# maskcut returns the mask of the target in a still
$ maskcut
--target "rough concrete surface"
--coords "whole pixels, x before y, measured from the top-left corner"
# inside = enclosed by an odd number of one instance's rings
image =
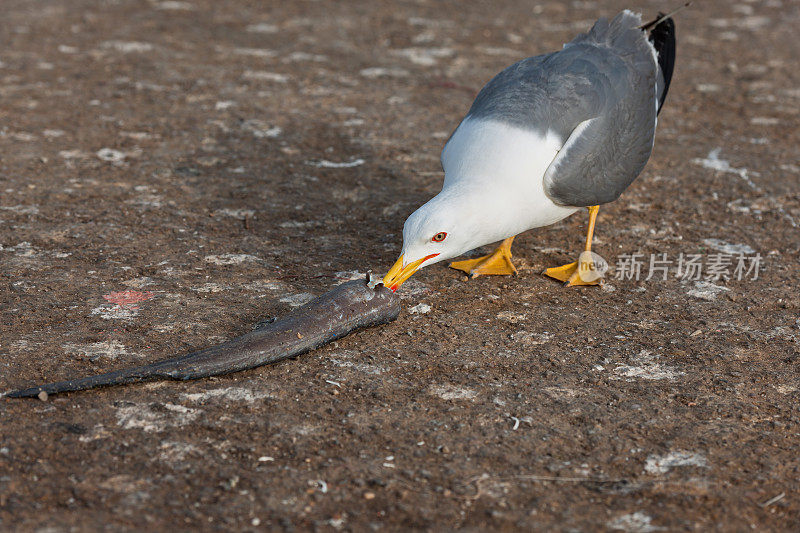
[[[214,379],[126,386],[33,400],[0,399],[0,531],[320,530],[795,531],[800,527],[800,295],[800,201],[798,149],[800,3],[795,0],[725,1],[700,1],[677,17],[679,48],[675,79],[659,121],[655,152],[643,173],[619,201],[600,209],[595,247],[616,269],[634,252],[645,258],[641,279],[617,279],[612,269],[604,287],[564,288],[539,271],[574,259],[583,245],[586,213],[519,237],[514,246],[518,277],[469,279],[441,264],[422,271],[401,289],[406,310],[396,323],[360,332],[296,360]],[[338,2],[5,0],[0,10],[0,391],[156,360],[229,339],[365,270],[386,271],[400,251],[402,221],[440,187],[439,151],[482,84],[503,67],[523,57],[556,49],[595,20],[629,6],[650,15],[673,6],[660,1],[485,2],[463,1]],[[723,255],[762,259],[759,275],[721,275],[695,281],[677,276],[677,259],[698,253],[706,266]],[[651,254],[674,261],[665,281],[660,272],[645,281]]]

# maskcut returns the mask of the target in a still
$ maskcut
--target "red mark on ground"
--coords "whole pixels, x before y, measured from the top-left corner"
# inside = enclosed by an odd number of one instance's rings
[[[139,309],[137,303],[149,300],[154,297],[154,293],[149,291],[146,292],[127,290],[126,291],[114,292],[104,295],[103,298],[112,303],[124,308],[126,308],[134,310]]]

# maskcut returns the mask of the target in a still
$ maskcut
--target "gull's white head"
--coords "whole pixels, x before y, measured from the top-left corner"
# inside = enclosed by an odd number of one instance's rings
[[[495,240],[486,231],[493,225],[485,220],[487,209],[478,196],[445,190],[422,206],[409,216],[404,225],[402,254],[384,278],[383,284],[394,291],[418,270],[444,260],[452,258]]]

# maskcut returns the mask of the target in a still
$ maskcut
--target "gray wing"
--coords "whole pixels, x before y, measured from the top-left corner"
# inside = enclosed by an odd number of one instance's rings
[[[642,19],[626,10],[610,22],[600,19],[589,33],[581,35],[558,52],[526,59],[503,71],[487,84],[477,97],[467,117],[496,120],[543,134],[557,134],[564,145],[544,175],[545,192],[558,204],[572,206],[586,206],[607,203],[616,199],[642,171],[652,151],[655,131],[657,104],[656,86],[657,64],[653,49],[644,32],[638,29]]]

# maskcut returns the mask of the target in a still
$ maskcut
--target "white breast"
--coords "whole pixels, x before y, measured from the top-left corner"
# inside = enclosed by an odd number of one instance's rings
[[[496,121],[466,118],[459,126],[446,145],[442,153],[442,162],[445,173],[443,189],[479,189],[486,194],[487,204],[501,204],[504,214],[512,221],[513,231],[520,232],[554,223],[574,213],[577,208],[558,206],[545,194],[543,177],[546,170],[561,148],[563,142],[555,135],[541,135]]]

